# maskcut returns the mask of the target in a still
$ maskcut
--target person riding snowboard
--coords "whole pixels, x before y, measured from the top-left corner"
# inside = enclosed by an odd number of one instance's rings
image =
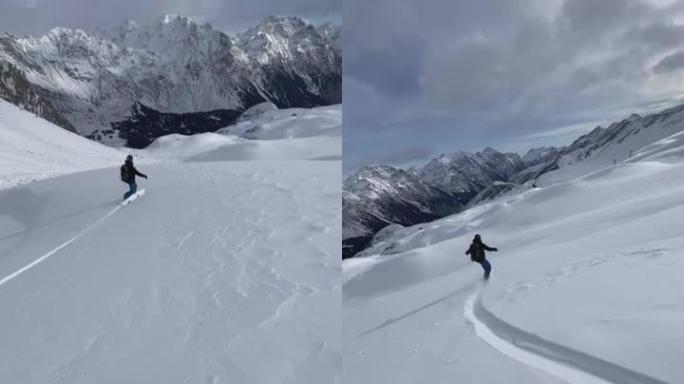
[[[129,190],[124,195],[124,200],[128,199],[131,196],[137,191],[137,185],[135,179],[136,175],[147,179],[148,177],[144,174],[140,172],[134,167],[132,155],[128,155],[124,164],[120,167],[121,175],[121,180],[129,185]]]
[[[486,259],[485,254],[485,250],[495,252],[499,250],[496,248],[490,247],[483,243],[479,234],[476,234],[469,248],[466,252],[466,255],[471,255],[471,260],[480,264],[484,270],[484,279],[487,280],[491,272],[491,267],[490,263]]]

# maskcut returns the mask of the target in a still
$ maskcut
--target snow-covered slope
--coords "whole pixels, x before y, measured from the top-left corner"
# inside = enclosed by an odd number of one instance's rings
[[[304,109],[298,108],[279,109],[271,103],[262,103],[251,108],[243,113],[236,124],[216,131],[220,134],[234,135],[249,139],[262,139],[266,140],[300,138],[319,136],[326,136],[341,137],[342,108],[340,104],[331,106]]]
[[[298,139],[266,140],[252,140],[212,133],[205,133],[188,136],[178,135],[171,135],[160,138],[142,152],[156,159],[191,161],[228,161],[251,160],[341,160],[341,139],[334,137],[313,137]]]
[[[501,153],[490,148],[474,154],[461,151],[433,159],[425,166],[415,171],[420,182],[445,192],[452,196],[454,210],[466,206],[471,207],[502,195],[541,185],[547,185],[570,180],[604,167],[620,163],[634,157],[637,152],[657,141],[684,130],[684,104],[644,117],[634,114],[621,122],[617,122],[605,128],[599,126],[591,132],[579,138],[569,146],[559,148],[551,147],[533,148],[522,158],[516,154]],[[363,225],[373,214],[367,199],[358,198],[350,199],[351,195],[347,194],[342,198],[345,203],[344,228],[352,228],[357,231],[345,231],[344,238],[349,238],[348,233],[364,237],[361,245],[345,248],[356,252],[366,246],[377,229]],[[430,196],[413,196],[405,197],[417,200],[426,199]],[[397,194],[390,197],[392,201],[406,198]],[[386,225],[393,221],[381,221]],[[400,222],[405,225],[410,223]]]
[[[522,157],[522,161],[529,167],[537,164],[544,161],[555,154],[559,153],[559,149],[555,147],[552,146],[548,147],[544,147],[532,148]]]
[[[680,331],[684,310],[682,300],[684,264],[679,256],[684,249],[684,236],[679,225],[684,209],[684,137],[680,131],[634,151],[632,160],[596,170],[582,177],[506,196],[430,223],[395,230],[358,257],[344,261],[344,375],[348,382],[401,383],[429,382],[498,383],[679,383],[683,379],[684,339]],[[482,269],[476,264],[471,264],[464,252],[475,233],[481,233],[485,242],[500,249],[488,255],[494,269],[491,280],[481,288]],[[638,135],[632,135],[621,142],[633,144]]]
[[[156,149],[133,151],[137,159],[154,157],[158,162],[136,163],[150,179],[137,181],[146,194],[124,207],[120,204],[125,185],[120,182],[117,167],[127,153],[91,141],[56,126],[7,102],[0,101],[0,302],[4,315],[0,317],[0,382],[17,383],[200,383],[337,383],[341,377],[340,236],[341,142],[339,107],[320,110],[321,135],[273,140],[253,140],[218,134],[163,138]],[[254,125],[263,118],[277,131],[300,132],[259,112],[249,116]],[[316,110],[299,112],[315,121]],[[334,135],[329,125],[337,117],[338,132]],[[225,142],[240,142],[238,146],[226,146]]]
[[[155,158],[170,160],[197,161],[278,160],[308,159],[313,160],[340,160],[342,148],[341,128],[342,116],[342,109],[340,105],[307,109],[287,109],[279,110],[270,104],[260,104],[247,111],[236,125],[230,126],[213,133],[206,133],[187,136],[178,134],[162,136],[141,152]]]
[[[55,28],[41,38],[18,38],[8,35],[0,37],[0,62],[8,62],[25,73],[26,77],[40,95],[51,103],[81,133],[111,144],[125,143],[136,134],[135,130],[151,129],[158,125],[156,120],[145,121],[146,117],[160,113],[193,113],[225,110],[224,126],[233,121],[238,113],[267,99],[282,107],[308,107],[341,102],[341,53],[338,48],[340,37],[331,26],[319,29],[295,17],[271,17],[241,35],[229,36],[212,28],[209,24],[200,25],[185,17],[168,15],[147,26],[127,21],[109,33],[93,35],[78,29]],[[142,106],[151,109],[151,113],[138,113]],[[187,120],[175,128],[180,133]]]
[[[338,162],[278,162],[214,162],[139,166],[151,179],[140,183],[147,193],[128,206],[118,208],[123,188],[110,169],[85,172],[0,191],[0,302],[5,313],[0,319],[0,361],[1,382],[26,383],[149,383],[153,382],[266,383],[335,383],[340,374],[340,271],[339,267],[341,167]],[[8,280],[4,279],[47,254],[48,258]]]
[[[126,155],[124,152],[96,143],[54,125],[29,112],[20,109],[16,106],[0,99],[0,189],[11,186],[63,174],[98,168],[110,167],[122,162]]]
[[[633,114],[626,119],[612,124],[606,128],[599,126],[589,133],[580,137],[568,147],[561,148],[558,154],[549,156],[544,162],[538,165],[549,168],[547,172],[537,175],[538,183],[545,184],[554,183],[572,179],[601,168],[628,160],[645,147],[657,141],[668,137],[678,132],[684,131],[684,104],[643,117]]]

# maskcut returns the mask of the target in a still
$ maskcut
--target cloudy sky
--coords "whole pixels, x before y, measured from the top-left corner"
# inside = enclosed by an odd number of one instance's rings
[[[97,28],[110,28],[127,19],[145,22],[167,14],[178,14],[190,17],[199,22],[210,22],[215,28],[228,32],[241,31],[270,15],[296,15],[301,16],[315,23],[326,21],[341,22],[342,0],[161,0],[0,0],[0,32],[8,32],[18,35],[42,35],[55,26],[60,26],[93,30]]]
[[[598,125],[626,117],[633,112],[644,113],[684,102],[684,0],[372,0],[344,0],[344,168],[347,173],[361,165],[383,163],[403,166],[423,163],[432,156],[461,149],[472,151],[488,146],[503,150],[523,152],[532,146],[569,144],[574,138]]]

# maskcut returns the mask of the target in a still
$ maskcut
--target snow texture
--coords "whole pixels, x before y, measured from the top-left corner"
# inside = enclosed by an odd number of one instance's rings
[[[0,189],[20,184],[63,174],[96,168],[111,167],[121,162],[126,156],[125,152],[90,141],[44,120],[5,101],[0,100]]]
[[[266,108],[261,105],[244,116],[236,125],[224,128],[215,133],[206,133],[186,136],[177,134],[160,137],[142,152],[151,157],[169,160],[196,161],[276,160],[306,159],[311,160],[341,160],[342,150],[341,134],[342,110],[341,105],[308,109],[285,109],[281,110]]]
[[[5,313],[0,318],[0,381],[10,383],[339,383],[341,375],[340,251],[341,231],[340,203],[341,166],[339,161],[296,160],[308,156],[286,156],[291,148],[277,149],[280,140],[250,140],[258,147],[261,141],[283,156],[277,161],[218,161],[200,161],[198,148],[192,162],[183,162],[183,156],[152,159],[146,151],[135,151],[135,157],[150,160],[136,166],[150,177],[137,183],[147,194],[124,206],[121,198],[127,187],[118,180],[118,166],[126,154],[68,132],[4,102],[0,102],[0,177],[6,182],[0,190],[0,301]],[[298,152],[316,137],[289,139]]]
[[[609,141],[590,156],[543,176],[538,187],[512,193],[433,222],[393,230],[357,257],[343,261],[344,345],[344,379],[349,382],[402,383],[428,382],[499,383],[577,383],[600,382],[623,383],[680,383],[684,377],[684,338],[679,330],[684,321],[682,300],[684,264],[679,256],[684,249],[684,238],[679,224],[684,213],[684,138],[679,111],[671,110],[667,116],[640,123],[642,129],[623,131],[622,140]],[[487,244],[500,250],[487,255],[494,269],[489,282],[481,289],[482,268],[470,262],[464,253],[475,233],[480,233]],[[616,157],[621,160],[613,167],[612,160]]]

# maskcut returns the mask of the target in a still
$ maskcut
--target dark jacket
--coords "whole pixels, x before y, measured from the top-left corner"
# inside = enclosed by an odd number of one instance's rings
[[[140,176],[146,178],[148,177],[137,170],[134,166],[132,161],[126,161],[124,165],[123,164],[121,168],[122,180],[127,183],[135,183],[135,175]]]
[[[477,262],[481,262],[485,260],[485,251],[497,251],[497,248],[490,247],[482,242],[478,242],[474,241],[466,252],[468,254],[471,256],[471,260]]]

